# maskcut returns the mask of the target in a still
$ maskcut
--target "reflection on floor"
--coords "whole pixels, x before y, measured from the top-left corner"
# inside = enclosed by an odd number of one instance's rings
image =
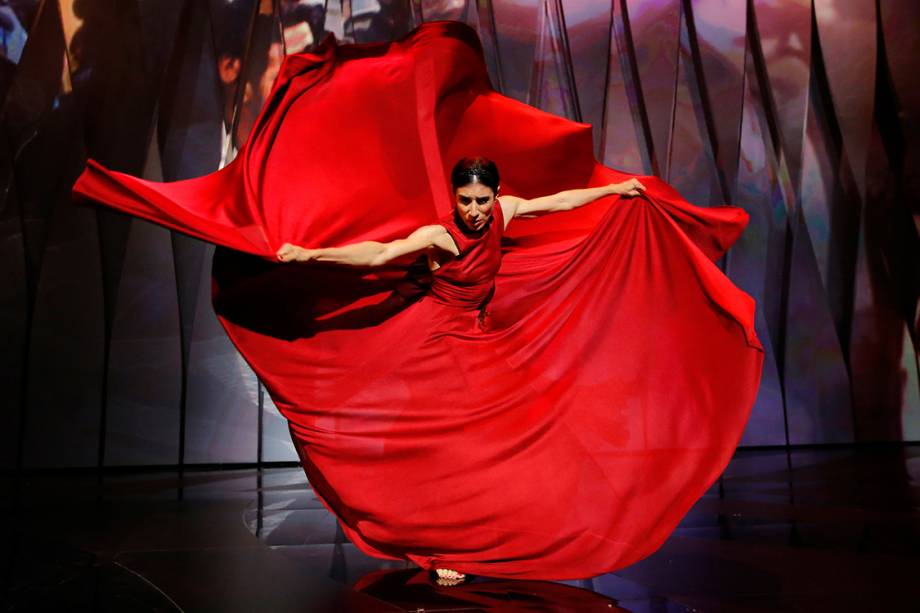
[[[3,477],[2,597],[5,610],[212,611],[655,611],[920,611],[920,447],[881,446],[814,450],[739,450],[721,480],[695,506],[665,545],[651,557],[618,572],[578,581],[553,582],[480,579],[458,587],[437,587],[428,575],[407,564],[367,558],[346,541],[336,523],[311,492],[299,467],[186,472],[180,479],[176,473],[145,472],[106,474],[100,485],[95,474],[62,472]]]

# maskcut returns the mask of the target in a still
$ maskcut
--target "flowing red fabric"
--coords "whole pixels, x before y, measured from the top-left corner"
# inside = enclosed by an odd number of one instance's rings
[[[316,248],[404,237],[420,225],[453,221],[449,170],[460,156],[483,155],[497,161],[502,191],[527,198],[629,178],[594,159],[590,126],[553,116],[491,90],[476,32],[457,22],[431,22],[392,44],[339,45],[329,36],[312,52],[287,56],[249,139],[233,162],[217,172],[193,179],[159,184],[105,169],[92,159],[74,187],[76,201],[103,204],[217,244],[213,272],[213,303],[223,326],[288,420],[293,439],[312,487],[356,545],[370,555],[495,577],[564,579],[592,576],[628,565],[654,552],[725,468],[743,433],[759,384],[764,352],[754,332],[754,300],[732,284],[714,263],[742,233],[749,216],[737,207],[697,208],[656,177],[642,176],[644,198],[607,197],[570,211],[511,221],[504,234],[497,216],[481,235],[463,235],[453,226],[462,255],[432,273],[422,261],[409,261],[374,270],[330,265],[277,263],[272,255],[285,241]]]

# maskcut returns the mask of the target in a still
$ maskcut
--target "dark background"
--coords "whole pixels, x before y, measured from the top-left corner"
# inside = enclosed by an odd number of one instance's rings
[[[757,332],[767,351],[761,391],[741,445],[788,445],[920,440],[920,394],[917,362],[920,200],[920,66],[920,5],[914,0],[491,0],[338,0],[299,2],[280,0],[0,0],[0,468],[196,464],[297,460],[284,421],[219,326],[209,302],[212,246],[110,210],[72,206],[69,192],[88,155],[113,169],[155,180],[175,180],[210,173],[229,161],[244,141],[285,54],[303,51],[329,31],[344,41],[371,42],[399,38],[423,20],[460,19],[478,28],[494,85],[507,95],[594,126],[598,160],[624,171],[659,174],[698,205],[735,204],[751,213],[749,228],[720,265],[757,303]]]

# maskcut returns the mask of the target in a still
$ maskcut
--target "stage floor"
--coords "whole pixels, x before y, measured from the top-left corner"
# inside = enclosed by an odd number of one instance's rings
[[[407,564],[368,558],[346,541],[334,519],[312,494],[300,468],[245,469],[174,472],[117,472],[104,475],[101,486],[93,472],[53,472],[3,476],[2,598],[4,610],[131,611],[547,611],[835,611],[920,611],[920,446],[869,446],[814,450],[739,450],[720,481],[700,500],[661,549],[643,561],[612,574],[561,583],[478,579],[460,587],[438,588],[425,573]]]

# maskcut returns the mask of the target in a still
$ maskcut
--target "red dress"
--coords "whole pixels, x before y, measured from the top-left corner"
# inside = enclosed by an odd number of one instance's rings
[[[478,231],[471,231],[461,222],[453,211],[442,217],[439,222],[451,236],[458,248],[460,254],[442,263],[433,276],[430,291],[433,300],[445,305],[468,309],[480,309],[480,322],[484,319],[488,300],[494,290],[495,278],[499,271],[501,263],[501,238],[504,233],[504,216],[500,201],[496,199],[491,217],[484,228]]]
[[[740,438],[758,389],[764,352],[754,332],[754,300],[731,283],[714,264],[743,231],[749,217],[736,206],[697,208],[656,177],[640,177],[648,192],[641,198],[607,197],[570,211],[511,221],[505,234],[500,204],[484,232],[465,232],[455,221],[447,176],[457,158],[480,153],[498,162],[503,192],[529,197],[625,180],[629,177],[594,160],[589,126],[557,118],[493,92],[474,31],[456,22],[432,22],[390,45],[340,46],[328,38],[314,52],[288,56],[249,139],[235,160],[218,172],[186,181],[155,183],[108,170],[91,160],[73,190],[78,201],[100,203],[216,243],[213,296],[219,320],[285,415],[310,483],[356,545],[370,555],[495,577],[564,579],[592,576],[628,565],[654,552],[725,468]],[[400,237],[430,223],[441,223],[453,234],[461,253],[432,273],[419,261],[366,270],[330,265],[277,264],[273,254],[285,241],[316,248]]]

